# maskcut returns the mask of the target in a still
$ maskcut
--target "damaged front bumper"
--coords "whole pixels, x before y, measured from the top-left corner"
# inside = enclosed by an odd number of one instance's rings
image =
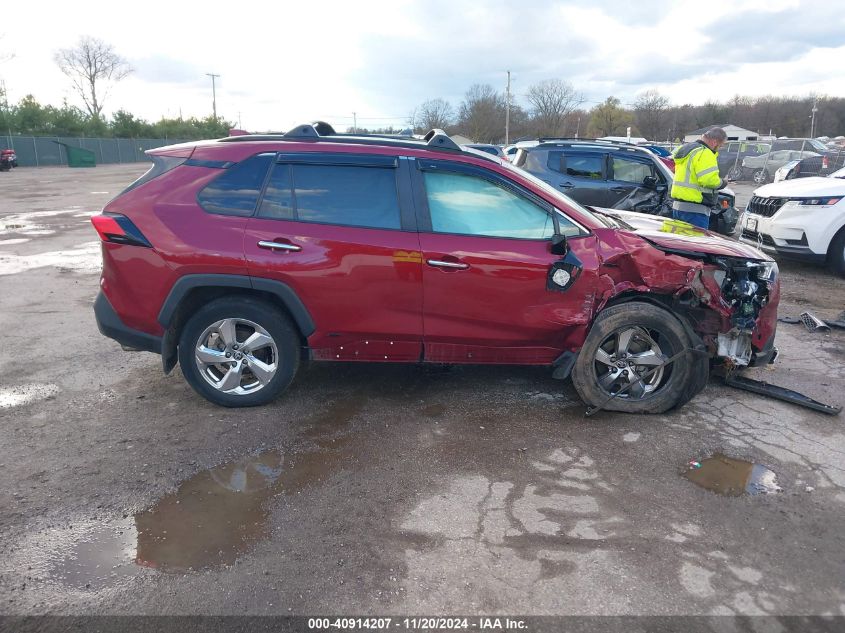
[[[703,324],[704,331],[698,331],[714,350],[714,356],[723,359],[731,366],[755,366],[774,362],[778,352],[774,344],[777,320],[777,304],[779,297],[778,265],[772,261],[752,261],[724,257],[712,259],[699,273],[698,283],[692,286],[699,299],[719,315],[718,331],[712,331],[717,324],[712,318],[708,326]]]

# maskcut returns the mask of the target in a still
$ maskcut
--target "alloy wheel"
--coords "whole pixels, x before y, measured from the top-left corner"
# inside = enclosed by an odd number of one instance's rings
[[[275,376],[279,362],[277,345],[270,334],[258,324],[245,319],[227,318],[211,324],[200,336],[195,345],[195,363],[204,380],[217,390],[228,394],[243,395],[255,393],[265,387]]]
[[[618,330],[605,338],[596,352],[594,360],[599,386],[609,395],[613,395],[625,399],[641,399],[657,390],[663,379],[665,368],[661,367],[648,376],[642,377],[647,372],[662,364],[665,359],[660,347],[651,334],[642,328],[629,326]],[[636,382],[623,393],[619,392],[632,381]]]

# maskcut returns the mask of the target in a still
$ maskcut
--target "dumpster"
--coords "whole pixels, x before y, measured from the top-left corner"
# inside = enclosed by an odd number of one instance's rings
[[[70,167],[96,167],[96,154],[92,151],[57,141],[52,141],[66,148],[67,164]]]

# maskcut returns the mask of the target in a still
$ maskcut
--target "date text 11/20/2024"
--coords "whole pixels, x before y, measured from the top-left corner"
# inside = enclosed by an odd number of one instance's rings
[[[334,618],[308,618],[308,629],[313,630],[388,630],[392,629],[413,630],[466,630],[501,631],[527,631],[527,625],[524,620],[506,617],[414,617],[406,618],[384,617],[338,617]]]

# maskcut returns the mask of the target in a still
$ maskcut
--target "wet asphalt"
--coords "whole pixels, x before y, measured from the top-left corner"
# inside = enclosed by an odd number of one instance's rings
[[[240,411],[215,407],[194,394],[177,371],[165,378],[156,355],[126,352],[98,333],[91,308],[98,289],[99,247],[88,217],[145,169],[140,164],[82,170],[21,168],[0,175],[0,327],[5,342],[0,368],[0,614],[492,614],[845,614],[845,440],[842,416],[834,417],[725,387],[715,378],[689,405],[663,416],[633,416],[605,413],[589,418],[572,387],[539,368],[313,364],[301,370],[289,392],[270,406]],[[827,402],[845,405],[845,334],[809,334],[802,325],[779,324],[777,365],[747,373]],[[845,282],[818,268],[781,261],[783,315],[809,310],[826,319],[845,310]],[[768,494],[718,494],[694,483],[711,457],[763,474]],[[752,187],[734,185],[742,205]]]

